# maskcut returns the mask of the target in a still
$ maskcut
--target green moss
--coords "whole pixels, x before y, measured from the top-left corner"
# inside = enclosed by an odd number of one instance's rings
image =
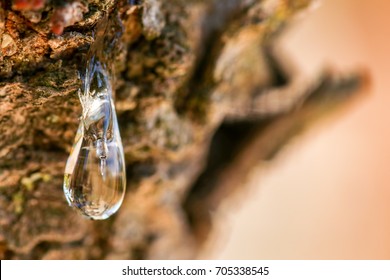
[[[53,114],[48,116],[47,115],[46,119],[48,122],[53,123],[53,124],[58,123],[59,119],[60,120],[59,116]]]
[[[23,206],[25,199],[22,192],[20,191],[13,195],[12,200],[14,208],[14,212],[17,214],[21,214],[23,211]]]
[[[41,180],[44,182],[49,182],[51,179],[51,175],[39,172],[35,172],[37,173],[33,173],[28,177],[24,177],[21,179],[21,183],[24,188],[28,191],[32,191],[34,189],[35,183]]]

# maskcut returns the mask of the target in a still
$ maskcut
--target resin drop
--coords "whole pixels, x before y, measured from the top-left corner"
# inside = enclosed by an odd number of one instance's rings
[[[84,86],[79,96],[83,109],[80,123],[73,148],[67,162],[65,170],[64,187],[65,196],[69,204],[86,217],[97,220],[108,218],[118,210],[125,194],[126,180],[124,156],[112,94],[112,90],[109,77],[104,65],[92,57],[88,65],[84,80]]]

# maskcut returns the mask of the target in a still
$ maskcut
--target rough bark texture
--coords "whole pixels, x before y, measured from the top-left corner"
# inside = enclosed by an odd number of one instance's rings
[[[273,40],[294,15],[308,6],[309,0],[172,0],[116,1],[112,0],[48,1],[26,1],[34,4],[24,5],[17,1],[1,1],[0,18],[0,252],[1,258],[26,259],[82,259],[193,258],[211,229],[210,212],[217,207],[221,199],[244,186],[245,176],[259,160],[271,160],[284,143],[313,120],[350,99],[362,82],[358,76],[350,75],[341,77],[325,71],[316,81],[299,82],[291,73],[285,73],[272,51]],[[106,51],[115,76],[116,104],[127,165],[128,188],[123,205],[116,215],[105,221],[89,221],[79,216],[68,207],[62,192],[63,173],[66,160],[73,143],[81,110],[77,94],[81,82],[78,73],[85,65],[85,54],[100,32],[92,32],[108,13],[112,27],[105,41],[112,43]]]

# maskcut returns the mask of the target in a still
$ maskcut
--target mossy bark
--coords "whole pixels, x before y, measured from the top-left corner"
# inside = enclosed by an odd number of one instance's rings
[[[81,259],[194,258],[211,228],[210,212],[227,195],[244,187],[245,176],[258,161],[272,158],[285,142],[318,116],[351,99],[362,82],[358,75],[339,76],[325,71],[316,81],[297,83],[293,73],[285,73],[272,51],[275,38],[296,14],[308,6],[309,0],[232,0],[226,1],[210,0],[148,0],[140,1],[110,0],[56,1],[44,1],[44,7],[22,9],[10,1],[3,1],[0,10],[0,252],[1,258],[26,259]],[[127,165],[128,188],[123,205],[118,213],[106,221],[87,221],[68,207],[62,192],[63,173],[66,160],[73,143],[81,111],[77,91],[80,87],[79,71],[83,70],[89,46],[96,40],[96,26],[108,13],[113,22],[110,38],[114,44],[107,50],[116,90],[116,105]]]

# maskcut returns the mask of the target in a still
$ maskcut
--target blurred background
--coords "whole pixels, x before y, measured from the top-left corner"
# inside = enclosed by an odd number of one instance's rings
[[[302,75],[315,76],[319,70],[327,66],[346,71],[358,68],[368,69],[371,77],[371,87],[365,95],[346,110],[325,119],[290,143],[270,166],[261,162],[250,177],[248,189],[226,200],[213,215],[216,227],[200,258],[235,259],[390,259],[390,98],[388,94],[390,87],[390,1],[378,0],[323,0],[318,8],[296,21],[280,41],[281,50],[293,58]]]

